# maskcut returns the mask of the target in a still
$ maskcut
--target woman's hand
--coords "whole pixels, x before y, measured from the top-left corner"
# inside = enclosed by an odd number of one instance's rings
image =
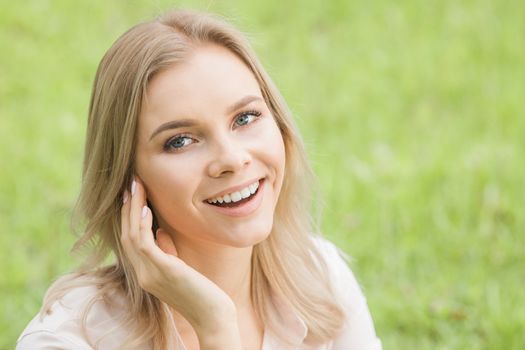
[[[235,305],[229,296],[214,283],[188,265],[178,257],[176,248],[169,234],[161,229],[157,230],[157,245],[152,230],[152,212],[146,205],[146,197],[145,190],[140,180],[136,178],[133,182],[131,192],[124,192],[124,202],[121,212],[121,226],[122,230],[121,241],[124,251],[134,268],[141,287],[175,309],[193,326],[201,344],[201,349],[240,349],[240,337],[238,329]],[[213,340],[212,345],[207,346],[209,340]],[[220,339],[224,339],[222,346]]]

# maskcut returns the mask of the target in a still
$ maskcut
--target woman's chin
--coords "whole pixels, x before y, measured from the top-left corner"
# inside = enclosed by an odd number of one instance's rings
[[[253,235],[248,236],[241,240],[236,240],[235,245],[236,247],[241,248],[252,246],[254,246],[262,242],[267,239],[270,234],[270,232],[264,232],[264,233]]]

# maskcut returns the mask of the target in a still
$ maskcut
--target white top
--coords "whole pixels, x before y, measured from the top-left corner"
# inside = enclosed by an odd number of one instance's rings
[[[117,320],[122,308],[109,306],[101,300],[96,302],[88,314],[87,323],[87,334],[83,334],[80,325],[79,314],[95,290],[95,286],[76,288],[69,292],[60,300],[53,304],[50,314],[46,314],[41,320],[38,314],[28,325],[18,339],[16,349],[20,350],[59,349],[94,350],[87,339],[92,340],[91,344],[99,344],[95,349],[106,350],[118,349],[128,335],[128,331],[120,326]],[[297,349],[320,350],[381,350],[381,342],[376,336],[372,320],[365,299],[353,274],[333,244],[325,240],[318,240],[318,246],[326,260],[331,273],[331,278],[341,299],[342,304],[350,316],[346,322],[343,330],[335,340],[313,348],[302,344],[307,334],[307,328],[303,320],[296,315],[291,308],[274,297],[271,302],[276,305],[274,309],[282,324],[280,335],[295,346],[291,347],[283,343],[267,329],[264,333],[262,350],[284,350]],[[147,346],[133,349],[136,350],[148,350]],[[123,307],[125,301],[121,300]]]

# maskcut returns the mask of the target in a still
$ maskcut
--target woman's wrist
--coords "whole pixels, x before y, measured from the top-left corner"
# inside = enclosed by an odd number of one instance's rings
[[[241,350],[241,341],[240,334],[236,317],[229,315],[219,319],[211,320],[205,324],[194,329],[198,337],[201,350]]]
[[[241,350],[242,348],[241,340],[237,325],[236,327],[231,329],[226,328],[219,333],[215,334],[211,334],[203,335],[198,337],[199,341],[199,345],[201,350]]]
[[[186,314],[182,314],[190,323],[197,333],[217,333],[225,325],[237,325],[237,311],[234,303],[229,299],[220,302],[208,303],[202,303],[200,309],[186,310]]]

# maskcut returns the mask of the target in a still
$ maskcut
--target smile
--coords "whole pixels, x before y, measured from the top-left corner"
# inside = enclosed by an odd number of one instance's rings
[[[262,202],[264,193],[261,189],[264,189],[265,179],[261,179],[239,190],[220,196],[210,199],[204,201],[204,203],[208,204],[213,210],[225,215],[237,217],[249,215],[258,209]]]
[[[238,191],[226,194],[226,195],[206,200],[210,204],[221,204],[236,203],[242,200],[250,197],[254,195],[257,191],[259,187],[259,180],[255,182]]]

